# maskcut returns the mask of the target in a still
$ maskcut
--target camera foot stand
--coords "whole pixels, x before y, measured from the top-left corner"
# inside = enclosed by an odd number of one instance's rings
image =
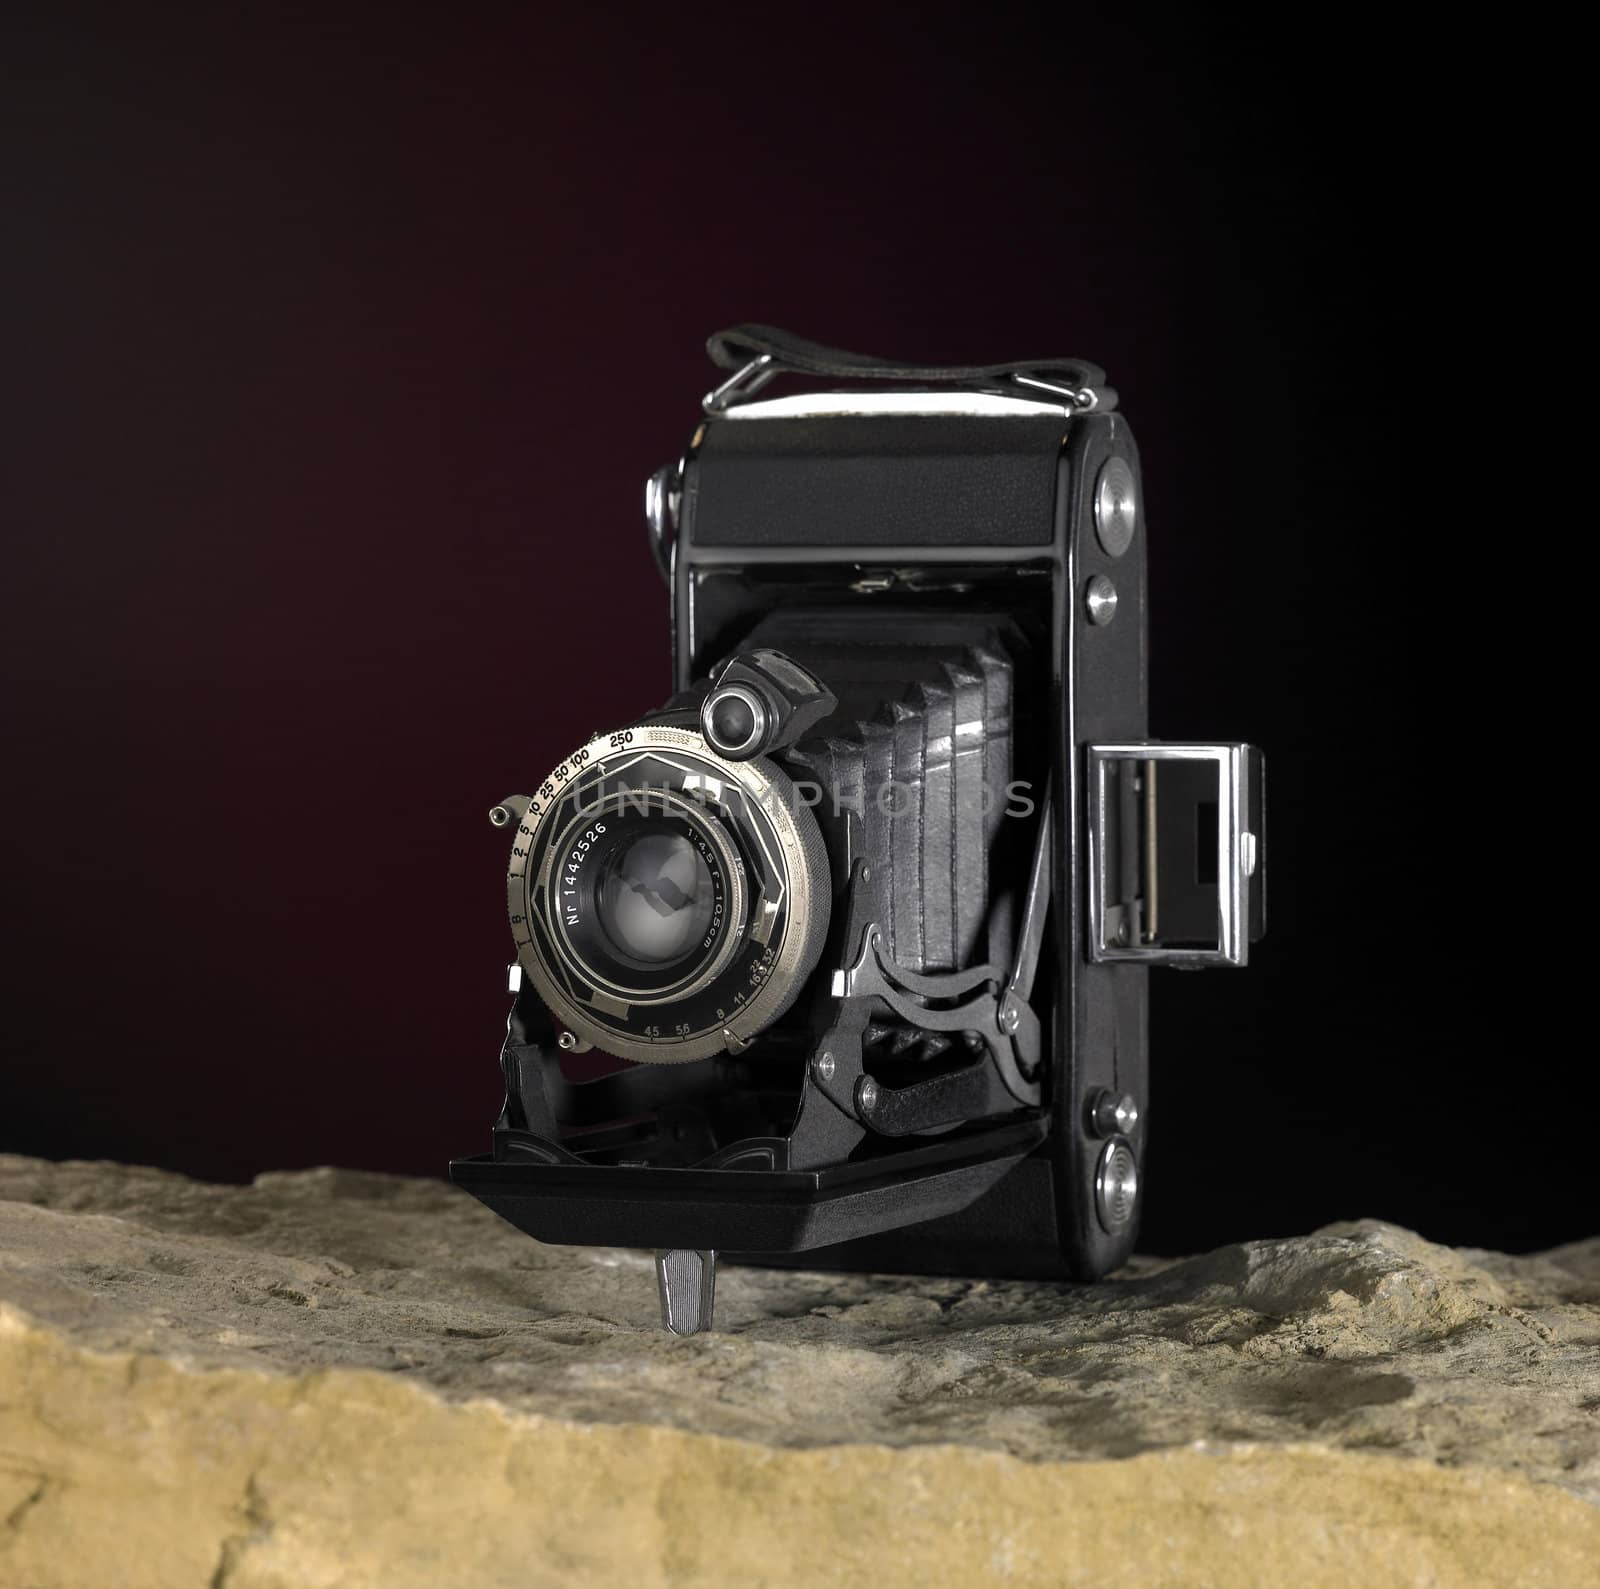
[[[672,1249],[656,1251],[655,1260],[663,1326],[675,1335],[690,1335],[711,1329],[714,1305],[717,1254],[715,1250]]]

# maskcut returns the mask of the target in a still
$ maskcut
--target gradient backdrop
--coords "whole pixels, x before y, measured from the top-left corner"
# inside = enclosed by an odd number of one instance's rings
[[[1473,251],[1446,256],[1473,178],[1452,159],[1407,59],[1355,37],[1282,36],[1215,19],[1140,21],[1144,7],[1026,13],[933,3],[902,11],[734,8],[390,15],[357,26],[276,11],[9,24],[3,260],[6,424],[3,587],[5,923],[0,1148],[152,1162],[219,1179],[326,1161],[429,1174],[488,1140],[504,1011],[503,843],[483,817],[589,733],[657,703],[668,686],[666,597],[643,541],[641,482],[681,447],[712,376],[700,344],[714,327],[757,318],[844,346],[942,362],[1079,351],[1109,367],[1144,450],[1153,577],[1153,729],[1165,737],[1250,737],[1269,751],[1272,931],[1248,975],[1159,976],[1146,1247],[1169,1251],[1373,1213],[1447,1240],[1528,1247],[1587,1234],[1595,1207],[1560,1099],[1519,1100],[1538,1020],[1507,1047],[1504,928],[1479,891],[1496,851],[1482,776],[1476,608],[1459,594],[1472,459],[1454,317]]]

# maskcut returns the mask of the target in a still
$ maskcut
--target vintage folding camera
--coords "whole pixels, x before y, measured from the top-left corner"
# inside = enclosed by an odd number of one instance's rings
[[[507,1093],[489,1154],[454,1162],[453,1180],[539,1240],[655,1248],[664,1324],[683,1334],[710,1325],[717,1254],[769,1263],[982,1276],[1098,1278],[1127,1259],[1138,1228],[1148,1100],[1147,968],[1244,964],[1263,923],[1263,766],[1250,745],[1155,742],[1146,738],[1146,553],[1137,446],[1099,367],[1069,358],[958,368],[905,366],[825,348],[765,327],[743,326],[710,339],[711,358],[733,374],[707,397],[684,456],[647,484],[650,543],[670,587],[676,695],[662,707],[595,737],[489,815],[511,838],[507,883],[514,1001],[501,1057]],[[779,375],[828,387],[756,400]]]

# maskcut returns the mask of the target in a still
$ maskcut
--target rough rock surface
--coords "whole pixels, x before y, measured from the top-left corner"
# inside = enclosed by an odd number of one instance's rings
[[[330,1170],[264,1176],[252,1187],[209,1186],[151,1170],[0,1157],[0,1586],[255,1589],[295,1586],[790,1585],[1282,1585],[1600,1584],[1600,1240],[1529,1258],[1441,1248],[1396,1227],[1366,1221],[1171,1262],[1142,1260],[1115,1281],[1089,1287],[723,1269],[715,1333],[682,1341],[659,1330],[649,1257],[626,1251],[540,1247],[446,1185]]]

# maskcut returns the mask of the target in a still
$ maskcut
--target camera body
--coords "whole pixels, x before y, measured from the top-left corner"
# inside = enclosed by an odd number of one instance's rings
[[[1077,359],[956,368],[895,365],[818,346],[760,326],[714,336],[712,359],[735,373],[708,397],[683,459],[652,477],[645,496],[652,544],[671,589],[675,695],[662,707],[581,747],[529,794],[506,797],[490,814],[513,838],[506,897],[517,957],[503,1061],[507,1098],[488,1154],[454,1162],[454,1181],[540,1240],[655,1247],[665,1323],[685,1333],[710,1324],[716,1256],[888,1271],[1096,1278],[1127,1259],[1137,1232],[1148,1095],[1146,976],[1151,965],[1243,965],[1265,922],[1261,757],[1248,745],[1147,740],[1145,537],[1135,441],[1100,370]],[[829,389],[763,401],[755,393],[780,373],[831,383]]]

